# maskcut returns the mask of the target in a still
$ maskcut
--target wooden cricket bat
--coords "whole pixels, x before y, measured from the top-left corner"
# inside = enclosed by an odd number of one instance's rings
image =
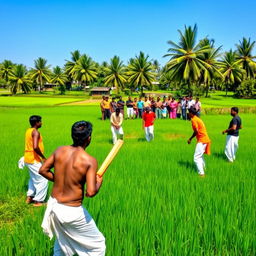
[[[104,161],[99,169],[97,173],[98,176],[102,177],[106,171],[109,166],[112,162],[115,157],[119,151],[123,144],[123,140],[121,140],[119,139],[113,147]]]

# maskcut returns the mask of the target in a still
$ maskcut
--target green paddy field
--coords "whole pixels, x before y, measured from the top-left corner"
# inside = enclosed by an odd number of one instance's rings
[[[228,114],[222,115],[202,115],[212,142],[212,155],[206,157],[207,169],[204,180],[197,175],[193,161],[195,141],[189,146],[186,142],[192,132],[190,122],[179,120],[156,120],[155,125],[155,140],[150,143],[145,142],[140,120],[124,120],[125,144],[104,177],[104,182],[99,194],[94,198],[84,200],[84,204],[96,222],[100,230],[106,238],[107,256],[200,255],[256,255],[256,249],[256,208],[255,191],[256,163],[255,159],[256,145],[256,114],[241,113],[243,125],[240,135],[239,148],[236,162],[229,165],[223,154],[225,138],[221,133],[227,126],[231,118]],[[77,120],[90,120],[93,124],[92,142],[88,149],[89,153],[98,159],[99,166],[112,147],[110,125],[109,121],[100,121],[99,106],[59,106],[55,105],[73,101],[67,98],[4,97],[0,97],[0,165],[0,255],[52,255],[53,243],[42,233],[41,224],[45,207],[35,208],[24,203],[26,195],[28,176],[27,170],[18,170],[17,160],[23,155],[24,145],[24,134],[28,124],[29,115],[36,114],[43,116],[43,127],[39,130],[43,136],[47,157],[57,146],[71,144],[70,131],[71,125]],[[231,103],[223,102],[222,105],[230,107],[237,103],[228,99]],[[253,99],[247,106],[253,106]]]

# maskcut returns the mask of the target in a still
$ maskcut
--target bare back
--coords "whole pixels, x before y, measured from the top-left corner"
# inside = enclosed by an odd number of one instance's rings
[[[84,197],[84,188],[86,181],[86,177],[88,169],[92,169],[93,172],[96,177],[97,164],[96,160],[87,153],[80,147],[66,146],[62,146],[55,151],[53,155],[54,159],[53,161],[54,169],[54,183],[52,192],[52,196],[57,199],[57,202],[72,206],[77,206],[81,205]]]

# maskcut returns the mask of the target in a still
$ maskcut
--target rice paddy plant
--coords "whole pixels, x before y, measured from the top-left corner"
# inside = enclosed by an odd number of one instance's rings
[[[94,198],[84,200],[84,204],[96,222],[99,228],[106,238],[107,255],[147,256],[164,255],[256,255],[255,244],[255,173],[256,169],[255,154],[255,115],[241,115],[244,128],[241,132],[237,160],[234,164],[227,163],[223,154],[225,139],[221,132],[228,124],[230,117],[226,115],[202,116],[212,142],[212,155],[206,158],[206,179],[199,178],[195,170],[193,159],[195,140],[190,146],[186,142],[192,132],[190,122],[180,120],[156,120],[155,125],[155,139],[150,144],[145,141],[140,120],[124,120],[125,144],[105,175],[101,192]],[[99,109],[91,106],[85,107],[71,106],[73,107],[9,108],[1,108],[0,113],[1,148],[0,161],[0,255],[52,255],[53,243],[42,233],[41,224],[45,208],[34,208],[24,203],[28,178],[27,170],[18,170],[17,163],[24,151],[24,136],[30,114],[40,114],[43,118],[43,126],[40,130],[43,137],[47,156],[59,145],[71,144],[70,131],[71,125],[77,120],[90,120],[93,124],[92,144],[88,147],[88,152],[97,158],[100,166],[112,146],[109,121],[100,121]]]

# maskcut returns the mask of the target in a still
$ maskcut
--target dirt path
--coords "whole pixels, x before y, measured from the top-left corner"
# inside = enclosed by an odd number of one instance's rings
[[[100,101],[102,100],[98,99],[88,99],[90,100],[85,100],[81,101],[71,102],[59,104],[59,106],[74,105],[96,105],[100,104]]]

